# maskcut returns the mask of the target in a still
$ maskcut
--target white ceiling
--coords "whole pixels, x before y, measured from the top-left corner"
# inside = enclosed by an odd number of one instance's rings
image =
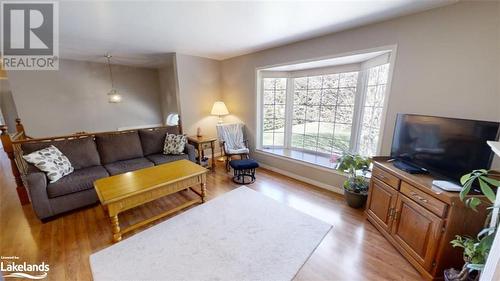
[[[217,2],[129,1],[60,1],[60,57],[65,58],[98,61],[104,61],[103,54],[109,51],[113,56],[114,63],[148,66],[156,66],[161,64],[166,54],[174,52],[211,58],[220,60],[306,39],[358,26],[454,3],[457,0],[382,0],[360,1],[344,1],[318,2],[306,1],[295,2],[289,1],[268,2],[264,1],[233,2],[221,1]]]

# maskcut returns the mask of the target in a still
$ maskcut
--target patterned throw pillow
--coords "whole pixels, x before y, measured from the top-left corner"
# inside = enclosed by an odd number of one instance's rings
[[[55,182],[64,176],[71,173],[75,170],[66,156],[62,154],[60,150],[52,145],[48,147],[31,153],[27,155],[23,155],[23,158],[28,162],[32,164],[39,169],[47,174],[47,176],[51,183]]]
[[[171,154],[175,155],[184,154],[183,152],[185,148],[185,146],[187,142],[186,136],[182,135],[168,134],[167,132],[164,145],[164,154]]]

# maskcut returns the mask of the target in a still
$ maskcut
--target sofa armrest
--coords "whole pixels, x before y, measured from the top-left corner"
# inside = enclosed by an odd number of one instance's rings
[[[187,153],[188,155],[189,160],[196,163],[196,156],[195,147],[193,145],[189,144],[186,143],[184,153]]]
[[[52,209],[51,209],[47,192],[47,178],[44,172],[34,172],[26,175],[25,177],[31,201],[32,206],[36,214],[40,219],[44,219],[49,217],[53,215]]]

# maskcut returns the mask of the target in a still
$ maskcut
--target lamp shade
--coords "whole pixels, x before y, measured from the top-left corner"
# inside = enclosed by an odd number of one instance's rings
[[[220,101],[216,101],[213,105],[211,112],[212,115],[216,115],[218,116],[225,115],[229,114],[228,110],[224,102]]]

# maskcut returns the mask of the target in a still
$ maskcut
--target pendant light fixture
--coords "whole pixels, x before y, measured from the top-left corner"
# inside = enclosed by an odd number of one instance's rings
[[[107,60],[109,70],[111,85],[111,90],[107,93],[108,97],[108,102],[111,103],[119,103],[122,101],[122,97],[115,88],[114,85],[113,77],[112,72],[110,60],[112,56],[108,53],[104,56]]]

